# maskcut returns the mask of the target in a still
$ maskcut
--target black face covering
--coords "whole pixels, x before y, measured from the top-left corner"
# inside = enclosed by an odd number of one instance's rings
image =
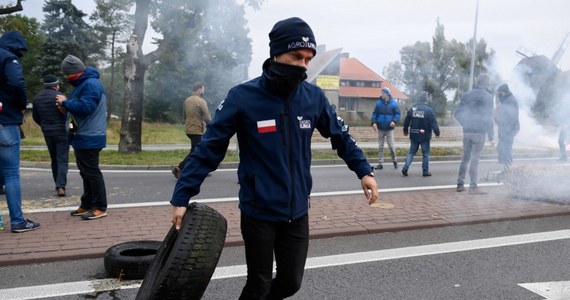
[[[269,67],[269,73],[271,77],[270,82],[270,88],[276,93],[280,95],[287,96],[295,89],[295,87],[305,79],[306,79],[306,69],[302,67],[280,63],[271,60]]]

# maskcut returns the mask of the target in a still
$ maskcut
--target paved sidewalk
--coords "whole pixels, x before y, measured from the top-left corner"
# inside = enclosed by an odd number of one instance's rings
[[[515,199],[508,197],[504,186],[488,186],[481,189],[488,191],[488,195],[470,195],[465,192],[458,193],[452,188],[447,189],[405,192],[381,193],[378,205],[368,206],[363,195],[347,195],[312,198],[310,213],[310,233],[312,239],[348,235],[365,234],[478,223],[563,215],[570,215],[570,205]],[[170,228],[171,210],[170,205],[129,208],[110,208],[108,217],[96,220],[86,221],[70,216],[68,211],[27,213],[27,217],[41,223],[42,227],[38,230],[19,234],[11,233],[8,228],[0,233],[0,266],[14,265],[102,257],[106,249],[115,244],[128,241],[141,240],[162,240]],[[242,244],[239,226],[239,212],[236,202],[207,204],[225,216],[228,222],[226,246],[234,246]]]

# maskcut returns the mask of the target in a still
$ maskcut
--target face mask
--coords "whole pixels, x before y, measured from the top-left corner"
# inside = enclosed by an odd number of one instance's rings
[[[289,95],[296,87],[300,83],[306,78],[306,69],[302,67],[280,63],[272,61],[269,67],[269,71],[271,76],[270,85],[271,89],[280,95]]]

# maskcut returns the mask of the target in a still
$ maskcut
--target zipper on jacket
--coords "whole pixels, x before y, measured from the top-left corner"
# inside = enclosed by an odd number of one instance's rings
[[[287,141],[286,139],[286,135],[284,115],[282,114],[280,114],[279,116],[280,134],[281,132],[282,141],[282,145],[286,145]]]
[[[295,198],[294,200],[295,194],[294,192],[295,190],[294,173],[293,158],[292,131],[293,133],[290,109],[290,100],[289,95],[285,100],[285,116],[287,127],[289,130],[288,156],[290,173],[291,187],[291,200],[290,198],[291,206],[289,220],[290,223],[293,218],[293,213],[295,209]]]

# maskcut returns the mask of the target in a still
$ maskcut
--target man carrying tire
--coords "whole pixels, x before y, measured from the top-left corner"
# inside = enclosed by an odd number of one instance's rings
[[[373,175],[373,168],[348,132],[348,126],[338,117],[321,89],[305,81],[307,66],[316,53],[316,42],[311,28],[301,19],[295,17],[277,22],[269,34],[270,42],[270,56],[263,65],[263,72],[261,76],[232,88],[219,106],[202,139],[184,167],[174,189],[173,196],[170,202],[173,206],[173,223],[179,229],[191,197],[197,195],[201,184],[208,174],[215,170],[224,157],[231,137],[237,133],[240,161],[238,176],[240,184],[239,205],[241,212],[241,229],[244,242],[248,275],[240,299],[283,299],[296,293],[301,286],[308,249],[309,239],[308,211],[312,180],[310,172],[311,156],[311,136],[316,128],[323,137],[330,138],[332,147],[361,181],[362,190],[371,205],[378,199],[378,187]],[[276,277],[272,277],[274,253],[277,268]]]

